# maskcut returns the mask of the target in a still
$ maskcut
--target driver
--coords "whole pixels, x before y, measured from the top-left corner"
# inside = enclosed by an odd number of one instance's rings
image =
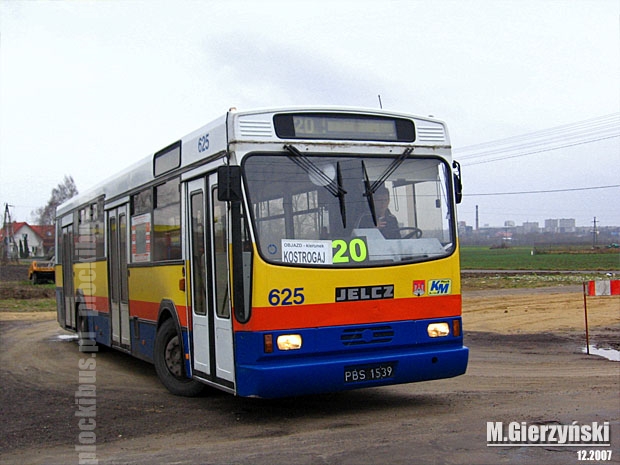
[[[401,237],[397,219],[390,211],[388,207],[390,200],[389,190],[385,186],[381,186],[376,191],[373,196],[375,211],[377,222],[376,226],[386,239],[400,239]],[[371,228],[375,227],[371,214],[366,214],[359,221],[359,228]]]

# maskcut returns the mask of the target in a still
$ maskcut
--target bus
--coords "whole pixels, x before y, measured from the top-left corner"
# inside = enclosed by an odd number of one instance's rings
[[[455,208],[461,197],[461,168],[452,158],[448,131],[443,121],[382,110],[323,107],[289,108],[229,112],[58,207],[56,215],[56,295],[59,326],[77,333],[80,345],[108,346],[152,363],[162,384],[173,394],[193,397],[209,386],[240,396],[274,398],[323,393],[455,377],[467,371],[468,349],[463,343],[459,251]]]

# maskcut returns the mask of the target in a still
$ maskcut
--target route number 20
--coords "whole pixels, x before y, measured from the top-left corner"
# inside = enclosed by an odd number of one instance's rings
[[[333,263],[347,263],[351,260],[355,262],[362,262],[367,259],[367,247],[365,242],[359,238],[355,238],[347,243],[345,240],[339,239],[332,241],[332,248],[336,249],[333,256]]]

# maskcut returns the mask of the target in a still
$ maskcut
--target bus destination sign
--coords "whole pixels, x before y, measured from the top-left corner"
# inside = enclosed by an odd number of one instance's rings
[[[415,138],[414,124],[411,120],[399,118],[377,116],[337,114],[304,113],[306,114],[280,114],[274,116],[274,123],[277,135],[281,138],[307,139],[372,141],[395,142],[412,142]]]

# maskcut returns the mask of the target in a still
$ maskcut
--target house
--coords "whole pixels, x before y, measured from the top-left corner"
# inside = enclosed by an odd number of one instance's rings
[[[55,225],[34,225],[30,227],[42,238],[42,247],[40,256],[47,256],[52,250],[55,246]]]
[[[29,256],[36,257],[46,256],[54,246],[55,240],[55,229],[53,225],[30,225],[26,222],[13,222],[12,226],[13,232],[13,236],[15,243],[15,247],[19,247],[20,240],[24,246],[27,238],[27,242],[29,251]],[[5,229],[0,230],[0,241],[4,241]]]

